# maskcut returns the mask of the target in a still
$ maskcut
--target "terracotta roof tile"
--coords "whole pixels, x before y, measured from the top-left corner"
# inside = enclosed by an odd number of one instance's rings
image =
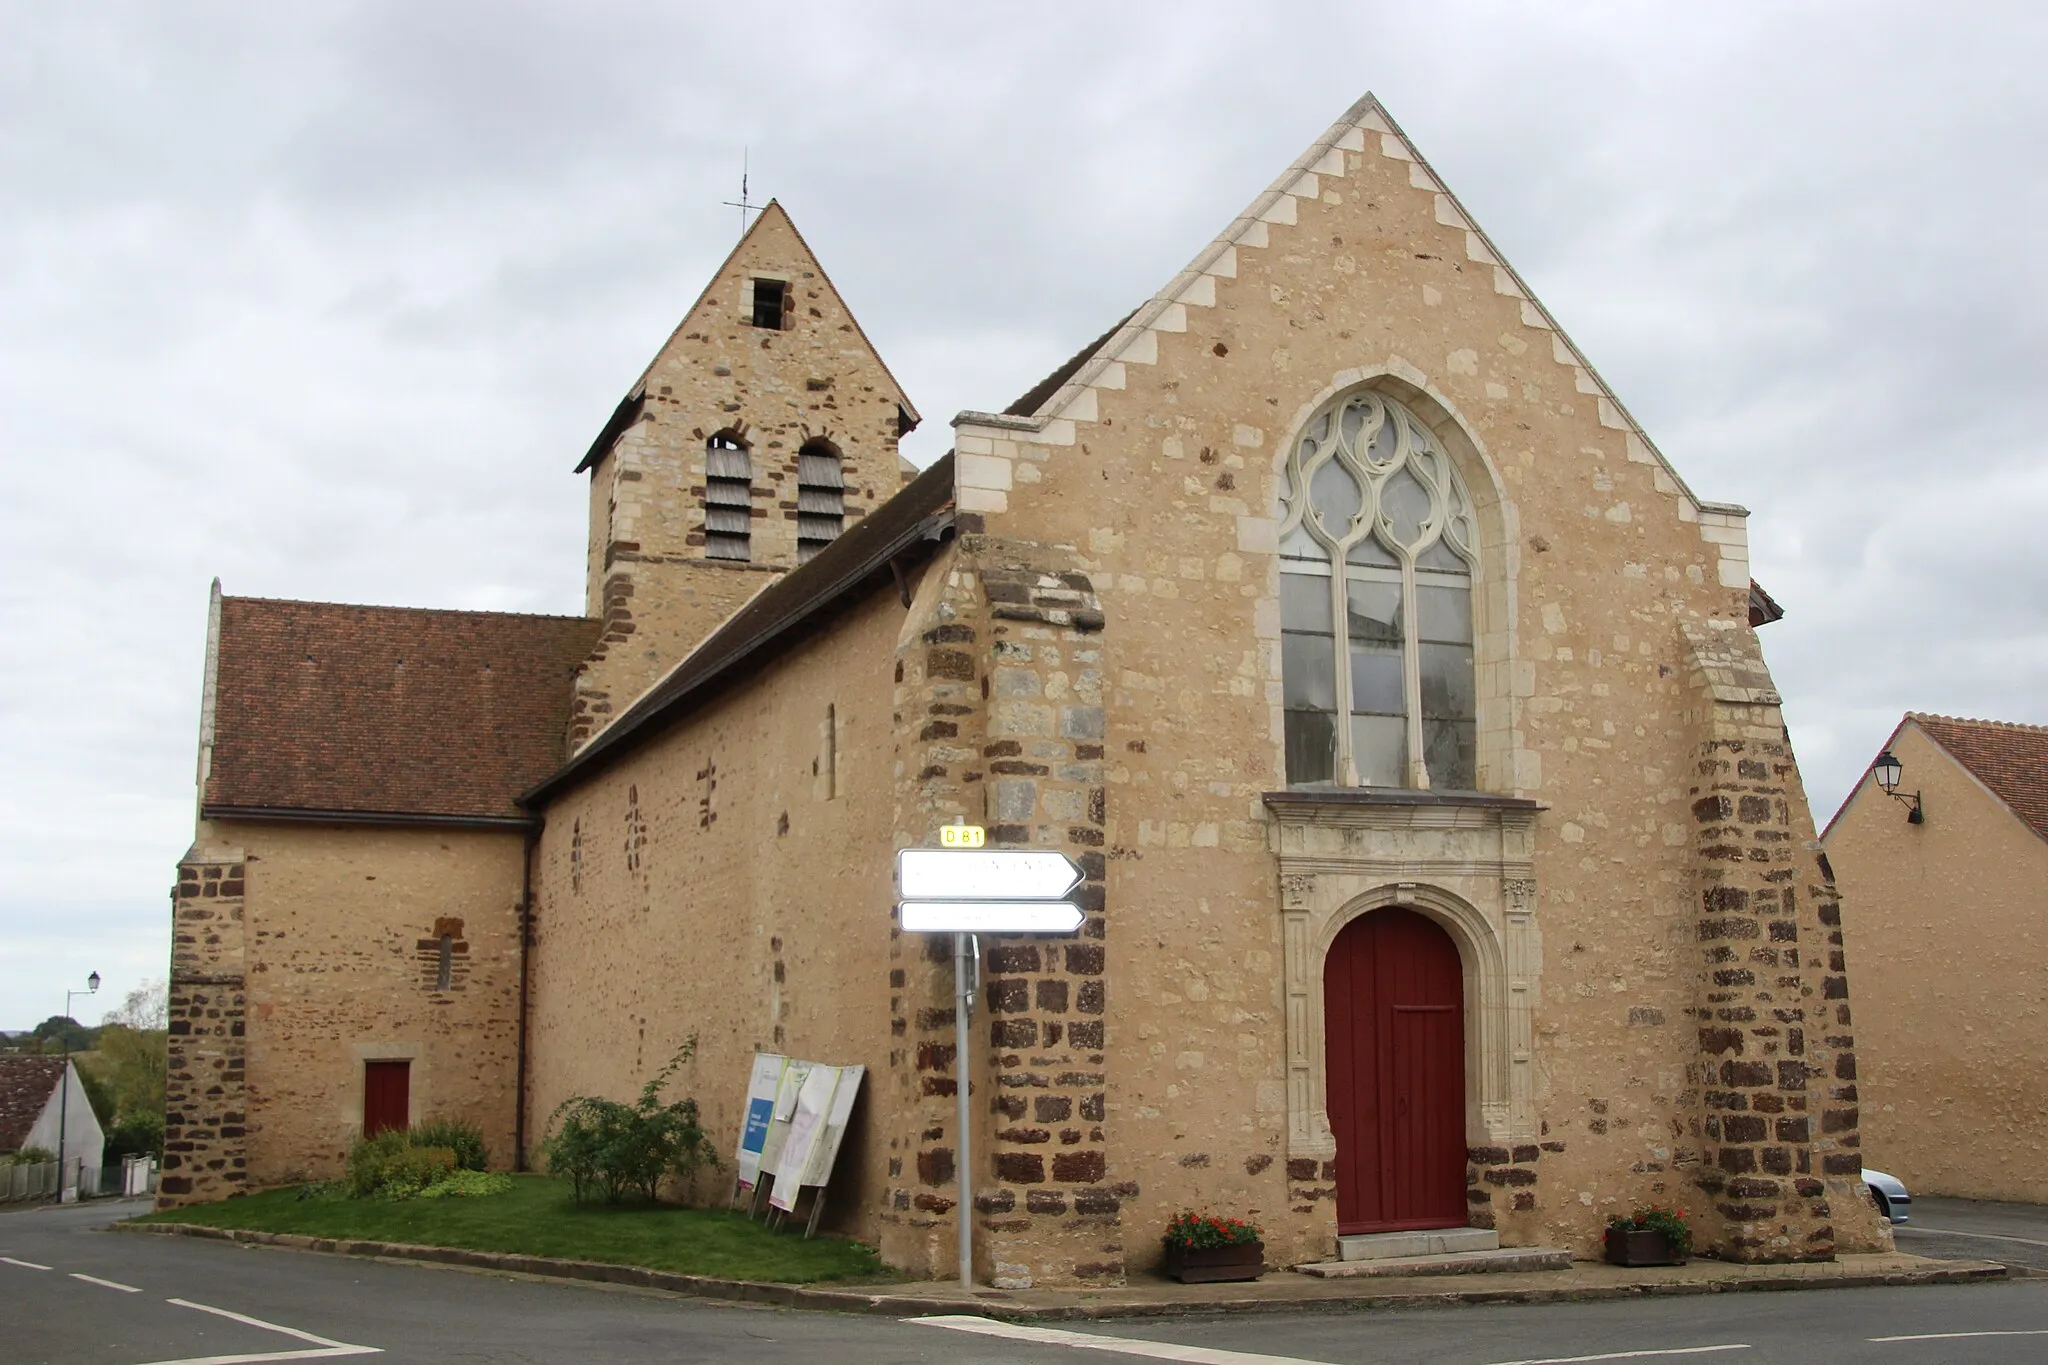
[[[20,1148],[45,1107],[65,1067],[65,1058],[36,1056],[0,1056],[0,1152],[12,1152]]]
[[[469,817],[521,817],[513,798],[562,762],[574,671],[596,642],[601,623],[584,618],[395,608],[224,597],[220,627],[213,758],[202,801],[209,811],[223,808]]]
[[[1908,718],[1967,769],[2039,836],[2048,840],[2048,727],[1914,713],[1908,713]]]

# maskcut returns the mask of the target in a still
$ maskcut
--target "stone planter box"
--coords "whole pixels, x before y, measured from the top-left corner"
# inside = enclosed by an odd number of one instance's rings
[[[1676,1252],[1664,1233],[1650,1229],[1626,1229],[1608,1228],[1605,1234],[1605,1261],[1610,1264],[1633,1267],[1642,1266],[1684,1265],[1688,1257]]]
[[[1198,1283],[1257,1280],[1263,1273],[1263,1242],[1254,1241],[1205,1249],[1184,1249],[1168,1243],[1165,1250],[1164,1270],[1170,1276],[1184,1283]]]

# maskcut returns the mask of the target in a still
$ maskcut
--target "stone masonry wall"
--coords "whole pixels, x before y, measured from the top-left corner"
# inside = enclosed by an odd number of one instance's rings
[[[649,366],[636,419],[590,470],[591,514],[585,612],[604,621],[604,633],[578,680],[568,736],[573,750],[597,732],[732,612],[797,562],[797,456],[806,440],[823,437],[839,451],[843,462],[845,523],[850,528],[906,481],[897,453],[900,415],[907,401],[785,212],[772,204],[757,221]],[[707,560],[704,550],[706,440],[729,429],[748,444],[752,471],[751,560]],[[785,330],[751,326],[754,278],[783,280],[795,294]]]
[[[247,1191],[244,954],[245,866],[238,851],[195,848],[180,862],[172,902],[173,943],[169,981],[165,1135],[158,1208],[170,1208],[217,1200]]]
[[[1708,1199],[1699,1242],[1725,1259],[1749,1261],[1829,1260],[1837,1250],[1836,1203],[1846,1219],[1862,1221],[1854,1053],[1836,899],[1804,822],[1805,807],[1774,690],[1750,630],[1688,627],[1702,703],[1691,805],[1700,889],[1698,997],[1693,1009],[1701,1052],[1691,1077],[1698,1104],[1699,1163],[1691,1178]],[[1867,1224],[1853,1234],[1869,1239]]]
[[[519,920],[525,836],[520,831],[214,822],[213,828],[246,850],[246,942],[248,1171],[252,1188],[337,1177],[362,1127],[365,1061],[407,1060],[411,1122],[454,1117],[479,1127],[496,1169],[514,1165],[520,953]],[[440,973],[443,935],[448,946],[446,986]]]

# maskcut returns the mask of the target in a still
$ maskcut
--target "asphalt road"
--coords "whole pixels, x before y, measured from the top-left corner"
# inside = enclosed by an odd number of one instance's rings
[[[1912,1203],[1910,1223],[1894,1227],[1896,1245],[1901,1252],[1943,1259],[1983,1259],[2048,1271],[2048,1206],[1916,1197]],[[2044,1347],[2043,1358],[2048,1360],[2048,1347]]]
[[[1584,1360],[1928,1364],[1932,1362],[2039,1362],[2048,1358],[2048,1279],[1988,1285],[1721,1295],[1557,1305],[1164,1318],[1022,1330],[978,1319],[929,1322],[731,1306],[640,1292],[179,1239],[112,1234],[99,1229],[133,1204],[0,1214],[0,1365],[206,1365],[363,1356],[381,1361],[652,1365],[702,1361],[861,1365],[924,1362],[1084,1365],[1134,1359],[1191,1361],[1204,1365],[1497,1365]]]

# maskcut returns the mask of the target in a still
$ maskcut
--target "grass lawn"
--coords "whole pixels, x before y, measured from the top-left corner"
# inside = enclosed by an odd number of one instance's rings
[[[292,1188],[137,1217],[135,1223],[188,1223],[227,1228],[456,1247],[632,1265],[705,1276],[782,1283],[894,1279],[867,1246],[839,1237],[802,1238],[800,1224],[774,1233],[740,1213],[638,1204],[573,1203],[567,1182],[540,1175],[518,1175],[510,1192],[492,1197],[399,1200],[301,1199]]]

